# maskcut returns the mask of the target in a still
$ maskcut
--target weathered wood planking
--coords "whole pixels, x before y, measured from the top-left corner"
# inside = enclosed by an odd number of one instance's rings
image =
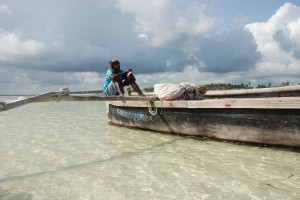
[[[294,147],[300,147],[300,109],[264,109],[242,108],[202,108],[154,107],[150,108],[144,107],[133,107],[119,106],[108,104],[108,119],[109,123],[114,125],[131,127],[149,130],[177,134],[206,137],[211,138],[243,142]]]
[[[166,108],[244,108],[267,109],[300,109],[300,97],[271,97],[269,98],[237,98],[215,99],[209,99],[186,101],[187,100],[181,101],[152,101],[154,102],[148,101],[107,101],[107,103],[113,105],[117,106],[134,107],[156,107],[161,108],[159,107]]]
[[[186,135],[197,136],[226,140],[243,142],[292,147],[300,148],[300,96],[296,96],[289,97],[281,97],[233,98],[233,96],[226,98],[215,99],[206,98],[201,100],[179,101],[107,101],[108,107],[108,115],[109,123],[114,125],[131,127],[155,131]]]
[[[233,90],[207,91],[207,93],[202,97],[207,98],[218,98],[237,97],[241,98],[260,97],[285,97],[296,96],[300,96],[300,85],[297,85],[293,86],[276,87],[268,88],[263,88],[247,89]]]
[[[3,111],[9,110],[15,108],[31,103],[36,102],[44,102],[48,101],[53,98],[54,99],[55,97],[55,100],[59,100],[62,95],[68,92],[67,89],[64,89],[58,92],[51,92],[43,94],[42,94],[24,99],[14,101],[9,103],[1,102],[0,105],[0,112]]]
[[[3,111],[9,110],[15,108],[25,105],[29,103],[39,102],[58,101],[118,101],[125,102],[129,100],[130,101],[150,101],[154,98],[152,97],[146,97],[126,96],[106,96],[86,95],[71,95],[67,94],[67,91],[63,90],[65,91],[55,92],[51,92],[31,97],[24,99],[18,100],[11,102],[7,103],[3,102],[0,102],[0,112]]]
[[[119,101],[123,102],[128,101],[149,101],[153,100],[153,97],[149,97],[131,96],[106,96],[88,95],[65,95],[61,97],[61,101]]]
[[[161,107],[194,108],[208,108],[212,107],[217,108],[279,108],[297,108],[299,105],[300,89],[300,85],[295,86],[290,86],[270,88],[240,90],[216,91],[208,91],[202,100],[192,101],[154,101],[154,96],[141,97],[139,96],[110,96],[88,95],[74,95],[68,94],[69,92],[68,88],[65,88],[58,92],[51,92],[20,100],[8,103],[0,102],[0,112],[11,109],[34,102],[59,101],[107,101],[114,105],[146,107]],[[274,96],[282,98],[272,98],[269,96]],[[290,98],[284,98],[283,96],[288,97]],[[217,98],[223,98],[221,99],[215,99]]]

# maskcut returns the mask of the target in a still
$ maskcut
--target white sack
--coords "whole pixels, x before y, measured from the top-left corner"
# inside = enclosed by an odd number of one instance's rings
[[[176,84],[165,83],[161,83],[159,84],[155,84],[154,87],[154,92],[159,99],[165,99],[163,100],[170,99],[176,99],[183,95],[185,91],[185,89],[180,86]]]
[[[165,83],[155,84],[154,87],[154,91],[157,97],[162,100],[193,100],[200,99],[202,95],[206,93],[206,91],[204,87],[200,86],[196,86],[191,83],[185,82],[178,85],[178,84]]]

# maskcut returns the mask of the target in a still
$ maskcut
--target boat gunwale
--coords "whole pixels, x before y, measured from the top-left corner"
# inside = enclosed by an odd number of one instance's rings
[[[227,109],[236,108],[240,108],[263,109],[300,109],[300,97],[270,97],[266,98],[229,98],[213,99],[191,100],[169,101],[137,101],[139,100],[131,101],[106,101],[106,103],[117,106],[134,107],[146,107],[169,108],[191,108],[189,109],[198,108],[229,108]]]

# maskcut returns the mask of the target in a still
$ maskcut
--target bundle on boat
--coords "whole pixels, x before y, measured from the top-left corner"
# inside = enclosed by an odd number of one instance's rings
[[[200,100],[202,96],[206,93],[206,91],[205,87],[201,86],[195,86],[193,83],[185,82],[184,83],[178,84],[165,83],[155,84],[154,87],[154,92],[157,97],[162,100],[170,101],[177,100]]]

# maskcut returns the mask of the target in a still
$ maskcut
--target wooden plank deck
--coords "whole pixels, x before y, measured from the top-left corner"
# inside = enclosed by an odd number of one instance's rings
[[[277,97],[283,97],[296,96],[300,96],[300,85],[296,85],[294,86],[275,87],[269,88],[259,88],[251,89],[231,90],[223,90],[217,91],[219,90],[207,91],[207,93],[203,96],[206,98],[217,98],[224,97],[222,98],[231,97],[246,97],[244,98],[253,97],[272,97],[270,96]]]
[[[107,101],[107,103],[113,105],[117,106],[134,107],[146,107],[179,108],[240,108],[263,109],[300,109],[300,97],[271,97],[269,98],[237,98],[215,99],[192,100],[190,101],[185,100],[183,101],[152,101],[154,102],[146,101]]]

